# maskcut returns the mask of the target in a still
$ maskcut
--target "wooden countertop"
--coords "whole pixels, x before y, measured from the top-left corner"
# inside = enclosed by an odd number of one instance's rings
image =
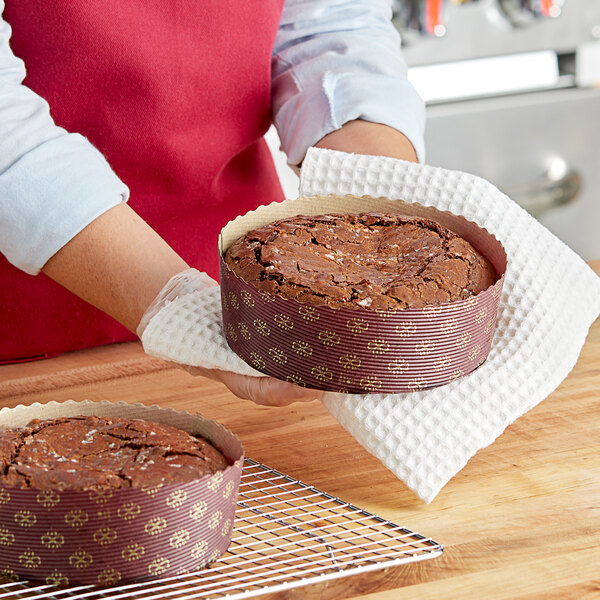
[[[196,412],[225,424],[242,439],[248,456],[397,523],[420,532],[444,544],[445,552],[439,559],[406,565],[390,572],[377,571],[368,578],[352,577],[334,580],[316,589],[298,589],[271,597],[281,599],[305,599],[362,598],[366,600],[397,600],[418,598],[465,599],[559,600],[600,598],[600,320],[593,325],[576,367],[555,393],[510,426],[496,442],[478,453],[429,506],[421,503],[406,486],[354,441],[318,402],[282,408],[259,407],[234,397],[222,385],[191,376],[158,360],[145,357],[138,344],[124,344],[72,353],[45,361],[0,367],[0,406],[71,399],[85,399],[153,403]]]

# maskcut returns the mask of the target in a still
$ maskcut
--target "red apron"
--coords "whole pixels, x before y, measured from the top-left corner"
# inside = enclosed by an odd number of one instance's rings
[[[69,131],[82,133],[104,154],[115,171],[131,190],[130,205],[190,264],[217,277],[217,235],[223,225],[234,216],[283,197],[268,149],[262,138],[270,123],[270,65],[272,48],[284,0],[176,0],[128,0],[122,3],[105,0],[7,0],[4,17],[13,27],[11,46],[15,54],[24,60],[28,73],[24,83],[48,101],[55,122]],[[79,299],[43,275],[32,277],[13,267],[0,254],[0,361],[55,354],[85,347],[135,339],[133,335],[115,321]]]

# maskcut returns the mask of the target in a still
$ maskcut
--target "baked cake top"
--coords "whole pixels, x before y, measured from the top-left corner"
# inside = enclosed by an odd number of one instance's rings
[[[125,419],[90,416],[77,416],[30,422],[27,426],[17,429],[0,431],[0,484],[12,487],[66,490],[86,490],[104,488],[140,487],[191,481],[227,467],[229,463],[225,457],[207,441],[170,426],[138,419]]]
[[[233,243],[225,253],[225,261],[231,270],[242,279],[260,290],[314,305],[326,304],[335,308],[364,308],[374,310],[394,310],[438,305],[476,295],[495,283],[497,276],[493,266],[464,239],[452,231],[432,220],[381,213],[365,213],[356,215],[298,216],[278,221],[251,231]]]

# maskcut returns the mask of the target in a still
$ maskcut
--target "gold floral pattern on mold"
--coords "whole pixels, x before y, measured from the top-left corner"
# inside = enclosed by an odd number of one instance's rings
[[[263,302],[272,303],[276,301],[275,298],[268,293],[263,290],[262,290],[258,292]]]
[[[231,519],[226,519],[223,523],[223,524],[221,528],[221,535],[224,537],[228,536],[230,532],[231,528]]]
[[[333,377],[333,372],[328,367],[324,366],[316,366],[311,369],[311,373],[313,377],[319,381],[331,381]]]
[[[273,347],[268,350],[270,356],[273,361],[279,364],[287,364],[287,357],[285,353],[281,348]]]
[[[254,351],[250,352],[250,361],[252,365],[256,368],[260,370],[264,370],[266,366],[266,364],[264,360],[260,354]]]
[[[155,576],[162,575],[167,571],[170,566],[170,561],[165,557],[161,557],[159,556],[152,561],[148,566],[148,571],[150,575]]]
[[[221,511],[217,510],[211,516],[207,524],[209,529],[216,529],[219,525],[222,519],[223,515]]]
[[[170,493],[166,499],[167,506],[177,511],[181,508],[187,499],[188,495],[186,491],[181,489],[177,489]]]
[[[121,573],[117,570],[112,567],[107,567],[97,575],[97,580],[100,585],[105,586],[116,585],[121,579]]]
[[[239,332],[242,337],[247,340],[251,340],[251,334],[249,329],[245,323],[244,323],[239,322],[238,325]]]
[[[471,340],[471,336],[470,332],[466,332],[462,334],[461,334],[455,343],[457,348],[461,349],[465,348],[470,344]]]
[[[222,471],[218,471],[213,474],[207,484],[207,486],[211,491],[215,491],[219,488],[223,481],[224,476]]]
[[[475,322],[479,324],[483,323],[485,320],[487,316],[487,311],[486,307],[482,307],[478,312],[475,318]]]
[[[193,519],[197,521],[201,520],[206,512],[208,507],[207,503],[202,500],[193,504],[189,512],[189,516]]]
[[[30,527],[36,524],[37,520],[36,514],[31,511],[27,509],[23,509],[18,511],[14,515],[14,519],[15,523],[22,527]]]
[[[179,548],[184,546],[189,541],[190,535],[189,531],[185,529],[179,529],[170,536],[169,541],[170,546],[174,548]]]
[[[9,502],[11,497],[10,494],[6,489],[0,488],[0,506]]]
[[[298,312],[301,317],[309,322],[313,322],[319,320],[320,316],[315,307],[309,306],[300,306]]]
[[[426,306],[422,308],[422,311],[425,316],[429,318],[435,318],[444,312],[444,307],[442,306]]]
[[[293,320],[287,315],[282,313],[278,313],[274,315],[273,319],[276,325],[281,328],[288,331],[293,329],[294,325]]]
[[[228,324],[226,328],[228,338],[229,338],[235,342],[237,341],[238,337],[234,327],[232,324]]]
[[[290,382],[303,387],[307,387],[307,385],[305,381],[304,381],[302,377],[296,374],[291,374],[286,377],[286,381]]]
[[[117,515],[124,520],[128,521],[136,518],[140,514],[141,510],[141,506],[134,502],[127,502],[120,506],[117,511]]]
[[[11,581],[17,581],[19,580],[19,576],[14,570],[7,566],[3,568],[0,568],[0,577],[7,579]]]
[[[47,585],[56,586],[66,586],[69,584],[69,580],[67,576],[62,573],[56,568],[46,577],[45,581]]]
[[[361,367],[361,359],[357,355],[353,354],[344,354],[339,357],[338,361],[342,368],[349,370],[353,370]]]
[[[113,543],[117,539],[118,535],[117,531],[110,527],[102,527],[94,532],[92,537],[95,542],[102,546],[107,545]]]
[[[300,340],[295,340],[292,344],[292,348],[299,356],[303,357],[307,357],[313,355],[313,350],[311,346],[306,341]]]
[[[387,365],[387,369],[393,373],[402,373],[407,372],[409,368],[409,364],[406,360],[401,358],[390,360]]]
[[[340,336],[337,332],[330,330],[319,331],[318,338],[324,346],[332,346],[339,345],[341,340]]]
[[[463,376],[464,376],[464,371],[461,369],[456,369],[451,375],[449,379],[449,382],[455,381],[456,380]]]
[[[358,317],[350,319],[346,322],[346,326],[353,334],[358,335],[366,332],[369,328],[369,323],[364,319]]]
[[[396,324],[395,330],[397,335],[402,338],[406,338],[410,337],[416,333],[417,327],[416,323],[410,321],[407,321]]]
[[[380,355],[385,353],[390,350],[390,345],[388,341],[384,339],[375,339],[368,342],[367,347],[369,351],[376,355]]]
[[[221,556],[222,552],[218,549],[214,549],[209,557],[208,562],[209,564],[217,560]]]
[[[28,548],[20,554],[18,558],[19,564],[28,569],[36,569],[41,565],[42,561],[41,557],[34,552],[31,548]]]
[[[66,524],[67,524],[74,528],[77,528],[82,526],[88,521],[89,517],[87,513],[81,509],[73,509],[66,513],[64,519]]]
[[[368,391],[372,392],[376,391],[382,387],[382,381],[378,377],[373,375],[374,376],[367,376],[361,379],[359,383],[360,387]]]
[[[427,387],[429,382],[425,377],[417,377],[408,382],[408,388],[413,391],[418,391],[423,389]]]
[[[230,306],[233,310],[238,310],[239,308],[239,302],[237,298],[237,297],[233,291],[230,291],[228,297],[229,302]]]
[[[151,496],[155,495],[164,485],[163,483],[161,483],[151,486],[145,486],[141,488],[141,491]]]
[[[14,534],[8,529],[4,527],[0,527],[0,545],[4,546],[8,546],[13,544],[15,540]]]
[[[428,355],[434,352],[436,348],[436,344],[433,340],[428,338],[420,341],[415,345],[415,352],[421,355]]]
[[[141,558],[145,553],[145,548],[140,544],[134,541],[132,541],[122,550],[121,555],[123,559],[128,562],[132,562]]]
[[[475,360],[481,353],[481,347],[479,344],[475,344],[470,350],[468,354],[468,359],[471,360]]]
[[[433,361],[432,367],[434,370],[439,371],[444,370],[450,367],[452,362],[451,357],[447,355],[438,358]]]
[[[113,495],[113,489],[100,489],[98,490],[91,490],[89,493],[89,499],[97,504],[103,504],[107,502]]]
[[[45,508],[51,508],[57,505],[60,501],[60,497],[59,493],[53,490],[44,490],[39,492],[36,496],[36,502],[40,504]]]
[[[228,498],[230,497],[233,491],[234,487],[234,483],[233,481],[229,481],[225,486],[222,493],[223,497],[227,499]]]
[[[258,318],[253,320],[253,325],[256,331],[261,335],[267,337],[271,335],[270,329],[267,323],[263,320]]]
[[[65,539],[63,535],[59,532],[54,530],[49,530],[42,535],[40,539],[41,544],[45,547],[50,550],[58,549],[65,543]]]
[[[205,555],[208,548],[208,544],[205,540],[201,540],[195,544],[191,549],[190,554],[194,559],[201,559]]]
[[[457,330],[459,326],[459,322],[456,318],[452,317],[447,319],[441,323],[440,328],[440,332],[447,335],[451,334]]]
[[[164,517],[158,516],[152,516],[146,523],[144,527],[145,532],[149,535],[153,536],[162,533],[167,526],[167,521]]]
[[[68,560],[69,564],[77,569],[84,569],[90,566],[93,562],[93,556],[83,548],[79,547],[74,553],[70,555]]]
[[[477,296],[470,296],[466,301],[464,305],[465,310],[470,311],[474,310],[479,305],[479,301]]]
[[[247,305],[249,307],[253,307],[255,306],[255,302],[251,294],[246,290],[242,290],[240,294],[243,303]]]

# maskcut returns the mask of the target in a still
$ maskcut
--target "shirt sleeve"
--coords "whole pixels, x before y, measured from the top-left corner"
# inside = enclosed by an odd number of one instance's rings
[[[293,165],[301,162],[307,149],[327,134],[351,120],[360,119],[388,125],[402,132],[412,142],[420,162],[424,160],[424,135],[425,113],[424,104],[414,88],[407,80],[407,68],[400,51],[400,38],[391,21],[392,11],[390,0],[286,0],[273,52],[272,71],[273,120],[289,163]]]
[[[81,135],[67,132],[53,123],[47,103],[22,83],[26,73],[23,61],[13,55],[9,45],[11,27],[0,17],[0,251],[13,265],[30,274],[37,274],[49,258],[99,215],[128,198],[129,191],[112,170],[102,155]],[[0,15],[4,10],[4,2],[0,1]]]

